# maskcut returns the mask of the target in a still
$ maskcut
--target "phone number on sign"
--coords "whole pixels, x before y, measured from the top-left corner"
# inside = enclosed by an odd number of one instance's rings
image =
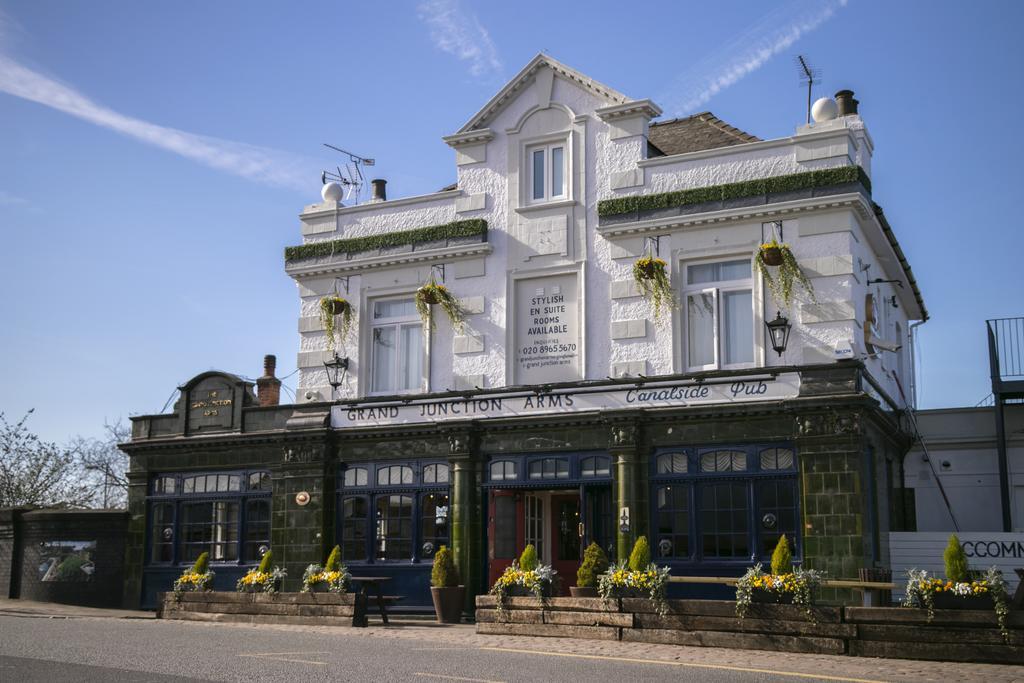
[[[535,355],[541,355],[551,353],[565,353],[576,352],[577,346],[574,342],[567,344],[537,345],[529,347],[524,347],[520,350],[520,354],[524,356]]]

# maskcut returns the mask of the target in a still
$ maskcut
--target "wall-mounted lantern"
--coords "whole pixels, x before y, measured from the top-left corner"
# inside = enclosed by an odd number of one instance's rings
[[[775,320],[765,322],[771,341],[772,347],[781,357],[787,348],[788,340],[792,327],[787,318],[783,317],[778,311]]]
[[[349,366],[349,357],[342,358],[335,353],[332,359],[323,363],[328,377],[328,382],[332,388],[332,401],[336,390],[344,382],[344,378]]]

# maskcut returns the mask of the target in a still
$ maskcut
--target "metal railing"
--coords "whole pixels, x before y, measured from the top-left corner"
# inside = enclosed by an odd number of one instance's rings
[[[1004,380],[1024,379],[1024,317],[987,320],[988,337],[992,377]]]

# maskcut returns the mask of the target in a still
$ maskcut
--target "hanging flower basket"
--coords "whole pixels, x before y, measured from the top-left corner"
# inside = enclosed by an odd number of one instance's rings
[[[415,301],[418,312],[425,325],[430,324],[433,328],[433,322],[431,316],[431,307],[436,305],[441,307],[456,331],[462,332],[465,320],[465,314],[455,296],[443,285],[432,279],[421,286],[416,292]]]
[[[765,285],[781,308],[788,309],[792,302],[794,293],[797,286],[803,289],[813,301],[816,301],[812,284],[798,263],[788,244],[778,242],[773,238],[771,242],[761,244],[754,258],[755,267],[764,278]],[[774,273],[771,268],[778,268]]]
[[[337,295],[324,296],[320,301],[320,320],[327,336],[328,351],[334,352],[336,344],[336,331],[343,342],[351,330],[353,318],[353,310],[351,304],[345,299]],[[336,326],[336,316],[341,316],[341,327]]]
[[[665,261],[650,255],[646,255],[636,261],[633,266],[633,277],[638,289],[643,296],[653,302],[655,318],[659,318],[662,310],[674,307],[677,302],[667,275],[667,265]]]

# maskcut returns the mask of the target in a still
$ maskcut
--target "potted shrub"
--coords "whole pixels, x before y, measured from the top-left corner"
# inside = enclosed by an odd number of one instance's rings
[[[185,592],[211,591],[215,573],[208,568],[209,558],[208,552],[202,552],[191,567],[187,570],[174,582],[173,591],[176,597]]]
[[[607,571],[609,564],[606,554],[597,543],[592,542],[585,550],[583,561],[577,572],[577,585],[569,587],[572,597],[598,597],[598,591],[597,584],[599,576]]]
[[[646,254],[635,262],[633,266],[633,278],[642,296],[653,302],[655,318],[659,318],[663,308],[670,308],[676,306],[676,299],[668,278],[665,261],[650,254]]]
[[[286,571],[278,566],[271,567],[272,557],[272,550],[267,550],[264,554],[258,567],[250,570],[237,581],[236,591],[252,593],[261,592],[272,594],[280,591],[283,579],[286,575]]]
[[[489,592],[497,598],[497,609],[500,615],[504,615],[508,597],[516,596],[530,596],[543,599],[551,596],[555,587],[554,584],[557,579],[557,572],[550,566],[539,563],[534,545],[528,544],[518,560],[514,560],[497,580]]]
[[[770,603],[803,605],[809,618],[814,622],[813,606],[817,592],[823,578],[823,574],[814,570],[793,569],[792,557],[787,538],[783,534],[778,542],[772,556],[771,573],[765,573],[760,562],[751,568],[738,580],[736,588],[736,615],[743,619],[751,603]]]
[[[333,352],[336,344],[335,333],[338,332],[338,336],[343,342],[350,332],[353,319],[353,310],[349,301],[335,294],[321,298],[320,303],[320,320],[327,336],[328,351]],[[335,323],[337,316],[341,316],[341,326],[337,327]]]
[[[462,614],[464,597],[464,586],[459,585],[459,576],[453,560],[452,551],[447,547],[442,545],[434,556],[431,577],[431,591],[437,622],[442,623],[460,623]]]
[[[667,604],[665,594],[669,577],[669,568],[661,567],[651,562],[650,548],[645,535],[636,540],[628,562],[612,564],[598,579],[598,591],[601,598],[608,599],[630,597],[645,597],[651,601],[659,614],[663,616],[667,611]]]
[[[458,301],[444,285],[436,283],[432,275],[430,280],[419,288],[416,292],[415,299],[417,310],[425,325],[429,324],[433,326],[431,314],[431,307],[436,305],[441,307],[456,331],[461,331],[464,326],[465,315]]]
[[[347,592],[351,576],[347,569],[341,562],[341,552],[340,547],[336,545],[332,550],[324,566],[317,564],[310,564],[304,571],[302,592],[324,592],[343,593]]]
[[[773,237],[771,241],[760,245],[754,260],[756,270],[762,275],[766,286],[780,306],[788,309],[792,301],[794,291],[797,285],[804,289],[812,300],[816,300],[812,285],[797,261],[788,244],[777,242]],[[773,273],[771,268],[778,268],[777,272]]]
[[[909,570],[907,586],[903,606],[926,609],[929,621],[933,620],[935,609],[956,609],[995,610],[999,627],[1005,640],[1009,638],[1006,622],[1009,609],[1009,598],[1006,583],[1001,572],[994,565],[979,579],[971,579],[966,556],[956,534],[950,537],[944,556],[946,579],[929,576],[927,571]]]

